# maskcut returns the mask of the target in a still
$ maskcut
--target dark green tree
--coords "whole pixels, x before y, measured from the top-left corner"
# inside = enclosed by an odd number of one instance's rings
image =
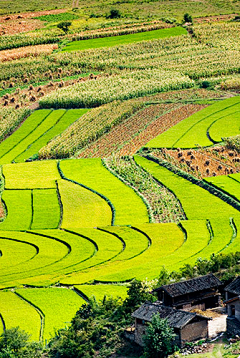
[[[186,13],[185,12],[184,16],[183,20],[184,18],[184,22],[191,23],[193,22],[192,17],[190,14]]]
[[[154,301],[155,297],[147,292],[147,287],[144,287],[144,286],[141,281],[135,280],[133,280],[128,290],[128,295],[124,302],[122,307],[124,311],[125,314],[129,314],[133,312],[135,310],[143,303],[148,300],[149,301]]]
[[[110,11],[110,15],[109,13],[108,18],[114,19],[116,18],[120,18],[121,16],[121,14],[119,10],[117,9],[111,9]]]
[[[69,21],[62,21],[64,22],[60,22],[57,26],[59,28],[65,32],[63,33],[68,33],[69,29],[70,25],[71,27],[71,22]]]
[[[16,328],[7,329],[0,337],[0,352],[8,351],[17,354],[19,354],[24,347],[26,347],[27,343],[29,339],[29,335],[25,332],[19,329],[19,327],[14,327]]]
[[[161,319],[158,313],[153,315],[152,319],[148,326],[146,330],[146,334],[143,338],[144,344],[144,357],[149,358],[165,358],[169,354],[173,352],[173,344],[175,336],[173,329],[169,325],[167,319]]]

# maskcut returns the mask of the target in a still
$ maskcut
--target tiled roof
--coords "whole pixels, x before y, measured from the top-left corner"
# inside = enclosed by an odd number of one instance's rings
[[[239,295],[240,295],[240,276],[239,276],[234,280],[230,283],[230,284],[225,287],[225,291],[227,291],[234,294]]]
[[[210,275],[207,275],[196,278],[167,285],[161,286],[162,287],[156,289],[155,291],[159,291],[164,290],[169,296],[174,297],[181,296],[190,293],[197,292],[217,287],[222,285],[221,281],[215,276],[212,274],[208,274]]]
[[[132,315],[135,318],[141,319],[150,322],[154,314],[159,313],[160,317],[164,319],[168,319],[169,324],[171,327],[180,329],[190,322],[192,320],[197,316],[202,318],[203,319],[209,319],[206,317],[200,316],[195,313],[188,312],[171,308],[171,307],[164,306],[159,302],[158,301],[154,303],[148,302],[145,303],[135,311]]]

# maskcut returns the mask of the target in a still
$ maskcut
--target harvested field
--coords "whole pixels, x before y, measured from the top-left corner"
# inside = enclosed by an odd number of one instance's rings
[[[43,45],[29,46],[22,48],[7,50],[0,51],[0,62],[15,60],[22,58],[30,57],[34,56],[36,57],[42,54],[48,55],[52,53],[53,50],[58,48],[58,44],[46,44],[48,45]]]
[[[10,35],[17,34],[25,32],[33,31],[37,29],[41,28],[45,25],[44,24],[41,20],[37,19],[34,19],[35,17],[54,14],[58,14],[66,12],[66,9],[55,9],[57,10],[44,11],[30,12],[28,13],[14,14],[3,16],[0,17],[0,35]]]
[[[94,157],[107,157],[114,153],[118,153],[120,155],[133,155],[145,144],[150,140],[163,132],[187,117],[205,107],[204,105],[188,105],[182,106],[176,103],[168,104],[151,105],[131,117],[115,127],[114,129],[102,137],[80,153],[79,157],[83,158]]]
[[[168,149],[156,150],[154,152],[154,156],[168,161],[187,172],[192,174],[200,178],[222,175],[237,173],[240,171],[240,158],[239,154],[235,151],[226,149],[224,146],[220,146],[216,147],[206,149],[202,148],[198,150],[166,150]]]
[[[158,118],[153,122],[149,126],[133,139],[119,151],[119,155],[133,155],[143,146],[149,141],[156,136],[162,133],[187,117],[206,107],[206,105],[199,105],[189,104],[176,109]]]
[[[95,79],[95,75],[91,74],[82,74],[81,77],[73,78],[68,78],[60,79],[63,77],[59,71],[59,80],[49,81],[49,77],[52,77],[49,74],[44,83],[40,85],[30,85],[23,88],[15,88],[15,90],[10,93],[7,93],[0,97],[0,107],[9,108],[14,108],[25,107],[34,104],[38,104],[39,99],[55,90],[59,88],[70,86],[79,82],[84,82],[88,80],[93,80],[92,75]],[[26,76],[24,82],[27,84],[30,78]],[[46,45],[49,46],[57,46],[55,45]],[[39,46],[45,46],[44,44]],[[29,47],[35,47],[34,45]]]

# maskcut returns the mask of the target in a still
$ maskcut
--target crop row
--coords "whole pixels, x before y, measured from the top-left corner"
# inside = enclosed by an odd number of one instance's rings
[[[193,87],[194,83],[189,77],[180,74],[182,73],[158,70],[145,70],[143,71],[127,72],[106,78],[102,77],[95,82],[90,81],[86,82],[78,83],[70,87],[60,89],[42,98],[39,103],[42,108],[83,108],[99,106],[103,104],[117,100],[123,100],[140,97],[151,94],[164,91]]]
[[[183,220],[186,218],[180,204],[174,195],[165,187],[156,182],[150,174],[138,166],[136,164],[132,158],[124,158],[112,157],[105,160],[106,165],[112,169],[114,173],[119,176],[122,180],[132,186],[146,200],[151,221],[156,222],[177,222],[182,219]]]
[[[198,146],[209,146],[213,144],[207,135],[207,133],[213,123],[218,123],[218,119],[222,121],[222,118],[228,118],[228,116],[236,115],[240,108],[240,97],[236,96],[222,101],[214,104],[209,107],[205,108],[182,121],[164,133],[151,140],[145,147],[158,148],[163,147],[170,148],[192,148]],[[224,135],[224,127],[220,129],[223,130],[221,135]]]
[[[103,135],[96,141],[89,145],[79,153],[78,158],[98,157],[107,157],[112,154],[117,152],[122,146],[136,136],[136,134],[144,130],[146,126],[160,116],[166,111],[170,110],[177,105],[171,104],[165,104],[163,105],[151,105],[138,112],[132,116],[126,119],[122,122],[114,127],[110,132]]]
[[[238,32],[239,24],[228,24],[228,36],[223,35],[221,41],[226,44],[224,52],[221,43],[214,43],[214,47],[209,46],[209,37],[200,43],[196,39],[186,35],[178,36],[170,38],[148,41],[141,41],[137,43],[111,47],[68,53],[59,53],[53,54],[48,57],[41,56],[34,59],[24,59],[18,61],[18,66],[14,63],[4,63],[0,65],[0,81],[8,82],[0,85],[8,87],[13,84],[22,84],[26,81],[36,83],[48,79],[58,78],[59,76],[67,76],[85,73],[91,71],[115,71],[118,69],[156,69],[156,72],[160,68],[165,71],[174,71],[179,72],[194,79],[204,78],[215,76],[220,76],[239,72],[239,62],[240,64],[239,52],[235,49],[228,48],[227,43],[235,43],[235,48],[239,46],[239,38],[235,36]],[[205,31],[203,26],[198,27],[198,36]],[[212,31],[218,31],[218,24],[212,24]],[[63,70],[59,74],[59,68]]]
[[[52,45],[42,45],[28,46],[23,48],[1,51],[0,54],[0,62],[10,61],[33,56],[36,57],[40,55],[40,54],[49,55],[51,54],[53,50],[58,48],[58,45],[54,44],[50,44]]]
[[[131,100],[122,102],[118,101],[93,109],[84,115],[60,135],[57,136],[38,152],[41,159],[58,158],[62,158],[69,157],[74,154],[85,146],[96,140],[105,133],[110,131],[113,127],[128,118],[144,106],[143,102],[136,100]]]
[[[125,23],[122,25],[107,27],[91,30],[83,31],[72,36],[72,41],[76,41],[83,40],[99,38],[116,36],[130,34],[138,33],[156,30],[168,28],[170,28],[174,26],[170,24],[168,24],[160,20],[154,20],[156,21],[141,23],[128,23],[130,24]]]
[[[13,132],[21,123],[30,113],[30,110],[26,109],[21,109],[15,110],[11,108],[4,108],[0,110],[0,142],[3,140]]]
[[[53,111],[47,110],[42,110],[36,111],[20,126],[20,128],[4,141],[0,145],[0,163],[3,164],[14,162],[22,162],[38,153],[38,151],[48,143],[52,138],[61,133],[86,112],[86,110],[72,110],[68,111],[64,110]],[[20,114],[24,111],[20,110]]]
[[[128,143],[122,147],[119,151],[119,155],[133,155],[141,148],[146,145],[148,141],[166,131],[170,128],[194,113],[200,110],[205,107],[204,105],[191,104],[185,105],[171,111],[163,115],[156,119],[151,123],[141,132],[137,135]]]

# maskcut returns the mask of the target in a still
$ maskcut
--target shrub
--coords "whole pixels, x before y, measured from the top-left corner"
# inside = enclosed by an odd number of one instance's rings
[[[112,9],[111,8],[110,13],[107,17],[108,18],[114,19],[116,18],[120,18],[121,16],[121,14],[119,10],[117,9]]]
[[[205,79],[202,83],[201,87],[203,88],[207,88],[210,87],[210,82],[206,80]]]
[[[186,13],[185,12],[184,16],[183,20],[184,18],[184,22],[191,23],[193,22],[192,17],[190,14]]]
[[[67,33],[69,30],[70,25],[71,27],[71,22],[69,21],[62,21],[64,22],[60,22],[57,26],[59,28],[65,32],[63,33]]]
[[[161,319],[158,313],[152,316],[152,320],[148,327],[146,331],[146,336],[143,337],[144,343],[145,344],[144,349],[144,357],[149,358],[162,358],[167,357],[169,353],[173,352],[173,343],[175,335],[173,329],[169,325],[167,319]]]

